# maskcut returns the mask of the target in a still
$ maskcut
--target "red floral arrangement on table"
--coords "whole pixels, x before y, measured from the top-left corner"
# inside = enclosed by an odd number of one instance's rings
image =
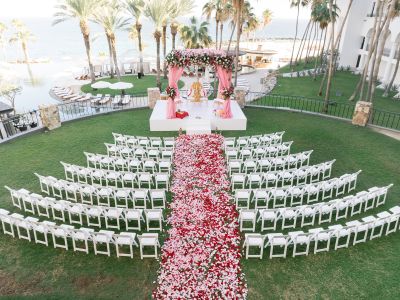
[[[234,93],[234,88],[232,85],[228,88],[224,88],[221,93],[223,97],[225,100],[231,97]]]
[[[174,100],[177,94],[177,92],[175,88],[168,86],[166,89],[166,93],[170,99],[171,98],[173,100]]]

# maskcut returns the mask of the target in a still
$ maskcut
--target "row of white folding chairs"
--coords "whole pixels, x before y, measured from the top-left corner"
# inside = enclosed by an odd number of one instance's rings
[[[158,233],[145,233],[138,235],[132,232],[121,232],[117,234],[113,231],[107,230],[103,230],[95,231],[90,228],[75,228],[74,226],[65,224],[58,225],[50,221],[40,221],[34,217],[25,217],[16,213],[10,214],[8,210],[0,209],[0,220],[2,224],[3,233],[15,237],[16,235],[14,227],[16,228],[18,238],[30,241],[34,240],[35,243],[49,246],[49,241],[48,236],[51,235],[54,248],[70,249],[69,241],[72,241],[73,250],[88,254],[90,251],[89,242],[92,243],[95,255],[99,254],[111,256],[111,246],[115,244],[115,249],[117,257],[127,256],[133,259],[133,246],[139,246],[141,258],[148,257],[158,258],[157,249],[160,246],[158,238]],[[154,254],[144,254],[144,247],[149,247],[154,248]],[[129,252],[123,249],[129,247]],[[139,244],[135,241],[137,236]]]
[[[244,173],[236,173],[232,174],[231,178],[232,190],[236,189],[238,185],[242,189],[247,187],[252,188],[256,186],[257,188],[275,186],[275,187],[284,186],[290,186],[317,182],[329,178],[331,175],[331,171],[335,160],[322,163],[315,165],[302,167],[298,169],[264,172],[256,172],[248,174]]]
[[[124,187],[130,187],[132,188],[136,186],[140,188],[154,188],[165,187],[168,191],[169,187],[169,173],[161,173],[139,172],[135,173],[123,171],[106,170],[80,166],[61,162],[64,167],[65,175],[66,179],[74,182],[105,185],[118,187],[119,183]]]
[[[362,172],[360,171],[350,174],[345,174],[339,177],[329,179],[329,180],[303,185],[278,188],[254,189],[238,189],[234,191],[234,195],[236,207],[249,208],[250,206],[250,201],[255,203],[255,208],[274,208],[289,207],[313,203],[339,196],[352,191],[356,188],[358,175]],[[244,202],[244,206],[240,204]]]
[[[153,209],[137,209],[125,208],[109,207],[76,203],[64,200],[56,200],[55,198],[47,197],[34,193],[24,189],[14,190],[7,187],[10,191],[13,205],[18,208],[35,215],[42,216],[66,223],[68,217],[69,224],[75,224],[84,225],[82,221],[86,220],[87,226],[93,226],[101,228],[103,224],[108,229],[116,229],[120,230],[122,225],[121,221],[125,223],[125,227],[127,231],[132,230],[141,230],[141,223],[143,220],[146,224],[147,231],[155,230],[162,231],[163,226],[163,211],[161,208]]]
[[[310,157],[313,151],[311,150],[280,157],[267,158],[257,159],[248,158],[244,160],[242,159],[230,159],[228,163],[229,174],[244,172],[246,173],[258,171],[262,172],[282,170],[291,169],[297,169],[301,167],[309,165]]]
[[[250,233],[245,235],[244,247],[246,248],[246,258],[262,258],[264,248],[270,247],[270,258],[274,258],[279,257],[286,258],[288,247],[293,246],[292,256],[307,255],[312,251],[315,254],[319,252],[325,252],[342,248],[347,248],[351,245],[355,245],[370,240],[395,232],[399,229],[400,206],[396,206],[386,211],[378,213],[376,217],[371,215],[361,219],[347,222],[344,226],[339,224],[330,226],[326,229],[322,228],[317,228],[309,229],[308,232],[299,231],[289,232],[288,234],[274,233],[264,235],[255,233]],[[250,248],[256,248],[259,252],[256,254],[250,254]],[[313,242],[314,244],[313,250],[309,251]],[[276,253],[276,247],[281,251]],[[331,247],[334,241],[333,247]]]
[[[141,147],[145,148],[150,147],[158,148],[165,147],[170,148],[174,148],[175,142],[175,137],[153,137],[137,136],[127,135],[116,133],[112,133],[114,140],[115,145],[121,145],[131,147]]]
[[[106,147],[108,156],[116,156],[124,158],[133,158],[142,159],[146,158],[163,159],[172,159],[173,153],[173,148],[147,148],[147,149],[139,147],[133,148],[125,146],[112,144],[104,143]]]
[[[225,147],[225,154],[228,160],[233,159],[238,159],[236,158],[243,159],[252,158],[256,159],[285,156],[290,154],[291,146],[293,142],[289,141],[290,142],[284,142],[280,144],[273,144],[265,146],[259,146],[254,148],[252,147]]]
[[[226,137],[224,141],[225,148],[226,147],[244,147],[251,146],[256,147],[262,145],[267,145],[275,143],[281,143],[285,131],[281,131],[283,132],[278,132],[266,134],[247,136],[243,136],[235,138],[236,137]]]
[[[64,199],[91,205],[96,204],[101,206],[127,208],[133,207],[134,208],[166,208],[166,189],[136,189],[122,188],[106,187],[99,185],[92,185],[72,182],[50,176],[43,176],[36,173],[34,174],[39,178],[41,190],[44,193],[48,195],[52,195],[57,198]]]
[[[87,166],[99,169],[116,170],[126,171],[133,172],[164,172],[171,173],[171,161],[169,158],[165,159],[147,158],[142,159],[134,158],[123,158],[116,156],[111,156],[86,152],[84,152],[87,160]]]
[[[305,205],[294,207],[288,207],[272,209],[240,209],[239,216],[240,231],[250,231],[254,232],[256,229],[256,223],[261,223],[261,231],[270,230],[276,231],[278,226],[283,229],[310,226],[314,226],[315,222],[316,224],[328,223],[352,216],[375,208],[385,203],[388,190],[392,185],[384,187],[373,187],[366,191],[359,192],[355,195],[347,196],[343,198],[332,200],[328,202],[323,202],[310,205]]]

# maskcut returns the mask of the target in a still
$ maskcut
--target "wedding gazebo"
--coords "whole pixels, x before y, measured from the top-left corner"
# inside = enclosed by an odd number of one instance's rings
[[[184,50],[173,50],[167,55],[166,60],[169,72],[168,78],[169,84],[169,91],[174,90],[168,99],[167,114],[167,119],[175,118],[176,108],[175,99],[179,99],[180,97],[178,86],[178,82],[183,73],[185,67],[194,66],[192,65],[205,67],[210,66],[214,67],[219,80],[218,93],[221,97],[224,97],[223,116],[225,118],[232,118],[232,113],[230,103],[230,93],[234,91],[231,86],[233,60],[233,56],[222,50],[206,49],[188,49]]]

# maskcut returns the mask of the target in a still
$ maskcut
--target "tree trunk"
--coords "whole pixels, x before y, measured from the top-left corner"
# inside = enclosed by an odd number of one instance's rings
[[[377,46],[379,41],[379,37],[378,37],[380,33],[379,29],[380,27],[381,17],[383,10],[384,4],[383,6],[381,1],[378,1],[378,3],[377,14],[374,20],[373,32],[371,40],[366,63],[365,63],[361,79],[361,81],[359,89],[359,100],[363,100],[364,89],[367,78],[368,70],[369,72],[369,67],[372,56],[373,55],[375,56]]]
[[[172,37],[172,49],[175,50],[176,38],[176,33],[171,33]]]
[[[350,1],[347,8],[346,13],[340,28],[335,44],[335,49],[338,49],[339,47],[341,38],[345,23],[346,23],[348,18],[349,12],[353,2],[353,0],[350,0]]]
[[[24,56],[25,63],[29,64],[29,62],[30,62],[28,53],[27,48],[25,41],[22,41],[21,43]]]
[[[398,72],[400,61],[400,43],[399,43],[397,52],[395,53],[397,54],[395,67],[393,75],[390,82],[386,87],[384,92],[382,96],[384,97],[388,97],[389,95],[389,93],[392,87]]]
[[[110,71],[110,78],[114,78],[114,66],[113,59],[112,48],[110,38],[108,34],[106,32],[106,37],[108,45],[109,51],[109,55]]]
[[[222,45],[222,39],[223,29],[224,25],[222,21],[220,24],[220,36],[219,49],[221,49]]]
[[[298,33],[299,14],[300,8],[300,3],[298,3],[297,8],[296,26],[295,31],[295,35],[294,39],[293,44],[291,55],[290,62],[290,67],[292,66],[293,60],[294,51],[297,37]]]
[[[300,43],[298,51],[296,57],[295,61],[295,65],[299,64],[298,63],[298,60],[302,58],[301,57],[302,50],[304,47],[305,41],[305,37],[307,36],[311,22],[311,19],[310,19],[305,30],[301,40]],[[294,71],[292,67],[292,72]]]
[[[231,50],[230,49],[231,44],[233,37],[234,32],[236,27],[236,25],[234,22],[233,25],[229,41],[227,51]]]
[[[369,102],[373,102],[373,98],[375,93],[377,79],[378,77],[380,66],[384,50],[385,44],[390,32],[389,30],[389,26],[392,20],[391,16],[393,16],[396,8],[395,1],[391,1],[390,8],[386,16],[386,21],[385,26],[383,30],[383,38],[379,45],[379,53],[375,64],[374,71],[370,80],[370,85],[369,83],[370,88],[368,90],[367,99]]]
[[[156,60],[156,65],[157,71],[156,80],[157,86],[160,90],[161,92],[161,86],[160,69],[160,45],[161,33],[158,31],[157,30],[154,34],[154,36],[156,40],[156,55],[157,53]]]
[[[321,48],[322,44],[321,44],[323,37],[324,31],[323,27],[321,30],[319,44],[317,54],[316,56],[314,52],[314,61],[315,59],[314,66],[314,72],[313,76],[314,82],[316,79],[316,75],[317,71],[318,61],[320,57]],[[325,44],[326,32],[325,30],[325,36],[324,40],[323,45]],[[323,52],[323,47],[322,50]]]
[[[218,36],[219,26],[219,22],[216,18],[216,27],[215,42],[215,48],[218,49]]]
[[[234,85],[236,88],[237,84],[238,71],[239,61],[239,49],[240,45],[241,25],[241,15],[243,0],[239,0],[237,10],[236,8],[237,18],[236,23],[237,29],[236,27],[237,33],[236,31],[237,39],[235,53],[235,71],[234,73],[235,75]]]
[[[138,36],[138,40],[139,56],[139,67],[140,73],[144,74],[143,73],[144,71],[143,68],[143,53],[142,42],[141,31],[142,25],[140,23],[136,22],[136,28]]]
[[[116,43],[115,36],[113,33],[110,37],[111,46],[113,59],[117,77],[119,81],[121,80],[121,76],[118,64],[116,49]]]
[[[91,51],[90,46],[89,31],[86,22],[81,22],[80,25],[81,30],[83,37],[88,61],[90,77],[91,77],[91,82],[93,83],[95,82],[95,78],[94,69],[91,59]]]
[[[311,30],[309,38],[308,46],[306,50],[305,55],[304,66],[309,62],[310,56],[311,51],[314,44],[315,38],[315,29],[317,26],[317,25],[314,21],[313,24],[314,25]]]
[[[162,27],[162,35],[163,53],[163,73],[164,79],[167,79],[167,75],[166,60],[165,61],[166,55],[166,41],[167,27],[168,26],[164,25]]]
[[[330,97],[330,92],[332,80],[334,59],[335,46],[334,39],[334,34],[335,20],[333,16],[333,0],[329,0],[329,10],[331,25],[331,51],[329,67],[328,72],[327,84],[326,88],[324,104],[323,112],[326,113],[328,112],[329,101]]]

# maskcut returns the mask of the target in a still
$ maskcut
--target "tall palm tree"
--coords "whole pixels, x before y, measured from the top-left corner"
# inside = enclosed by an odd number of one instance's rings
[[[399,69],[400,61],[400,43],[397,44],[396,57],[396,62],[395,66],[390,82],[386,86],[383,94],[382,97],[388,97],[393,85]]]
[[[172,49],[175,49],[176,37],[176,36],[178,32],[178,22],[175,20],[180,16],[185,15],[191,12],[192,11],[195,4],[195,0],[172,0],[174,1],[174,5],[172,7],[170,14],[170,28],[172,39]]]
[[[93,83],[95,80],[94,70],[91,58],[90,33],[88,22],[92,17],[95,11],[99,6],[103,2],[100,0],[61,0],[60,3],[56,7],[57,11],[54,16],[55,20],[53,21],[53,25],[63,22],[70,19],[78,19],[80,28],[82,34],[85,46],[91,80]]]
[[[305,6],[307,5],[309,1],[305,0],[290,0],[291,4],[290,2],[291,7],[297,7],[296,27],[295,32],[295,36],[293,42],[291,57],[290,62],[290,66],[292,66],[293,62],[293,58],[295,46],[297,38],[298,32],[299,16],[300,10],[300,6]]]
[[[126,10],[130,16],[134,18],[135,22],[134,26],[137,34],[138,43],[139,55],[139,72],[143,74],[143,49],[141,31],[142,27],[141,20],[145,6],[145,1],[143,0],[125,0],[125,6]]]
[[[120,81],[121,76],[118,64],[117,54],[116,47],[116,38],[115,33],[117,30],[124,29],[128,24],[128,19],[121,16],[121,12],[122,8],[120,3],[116,0],[108,0],[106,4],[98,8],[94,14],[94,21],[99,24],[104,28],[107,41],[109,46],[110,58],[112,57],[113,62],[117,77]],[[111,72],[112,75],[112,69]]]
[[[223,31],[224,25],[232,16],[234,12],[232,5],[229,0],[228,2],[222,3],[220,12],[219,13],[219,17],[220,25],[219,23],[220,28],[220,32],[219,37],[220,35],[219,42],[219,47],[217,48],[221,49],[223,40]]]
[[[272,19],[273,14],[271,10],[267,9],[265,9],[262,14],[263,26],[264,27],[265,27],[271,23]]]
[[[331,83],[333,74],[334,64],[334,57],[335,47],[334,42],[335,36],[334,32],[335,24],[335,20],[333,7],[334,5],[333,0],[329,0],[329,11],[331,27],[331,39],[330,46],[331,44],[330,55],[328,73],[327,83],[325,95],[323,111],[327,114],[328,109],[330,94]]]
[[[239,61],[239,52],[240,42],[242,23],[242,11],[245,1],[243,0],[232,0],[232,4],[235,9],[236,15],[235,17],[236,21],[235,20],[236,26],[236,41],[235,56],[234,67],[235,65],[234,76],[235,77],[234,84],[235,88],[237,85],[237,80]]]
[[[386,15],[387,20],[385,25],[382,31],[382,38],[379,44],[379,48],[376,50],[377,58],[373,69],[372,76],[370,76],[370,80],[368,88],[367,97],[367,101],[372,102],[374,97],[379,71],[386,41],[390,33],[389,27],[392,21],[399,16],[400,10],[400,4],[398,0],[393,0],[388,3],[387,16]]]
[[[12,43],[17,42],[21,44],[22,49],[24,56],[24,61],[25,63],[29,63],[29,56],[27,46],[28,42],[35,40],[35,37],[22,21],[15,19],[11,21],[11,23],[15,30],[9,41]]]
[[[6,25],[5,24],[0,22],[0,45],[2,49],[3,54],[3,58],[5,62],[7,59],[6,51],[6,47],[7,41],[6,40],[5,33],[7,30],[8,29]]]
[[[169,15],[173,8],[173,3],[168,1],[152,0],[147,0],[145,8],[144,13],[154,24],[154,31],[153,35],[156,41],[157,67],[157,85],[161,90],[160,69],[160,42],[162,34],[161,31],[163,20]]]
[[[223,5],[228,1],[222,0],[209,0],[203,7],[203,15],[205,15],[207,19],[207,21],[209,21],[213,13],[215,14],[215,21],[216,25],[215,32],[215,46],[216,50],[218,47],[218,43],[219,25],[221,21],[221,12]]]
[[[199,24],[199,23],[196,17],[192,17],[190,20],[190,25],[188,26],[186,25],[180,28],[180,37],[185,47],[188,48],[194,49],[207,47],[211,44],[212,40],[211,36],[208,35],[208,22],[204,21]]]
[[[249,34],[253,32],[254,32],[261,27],[261,24],[259,20],[256,16],[255,14],[251,13],[245,18],[243,18],[243,23],[244,27],[243,28],[243,32],[246,33],[247,37],[248,40],[249,38]]]

